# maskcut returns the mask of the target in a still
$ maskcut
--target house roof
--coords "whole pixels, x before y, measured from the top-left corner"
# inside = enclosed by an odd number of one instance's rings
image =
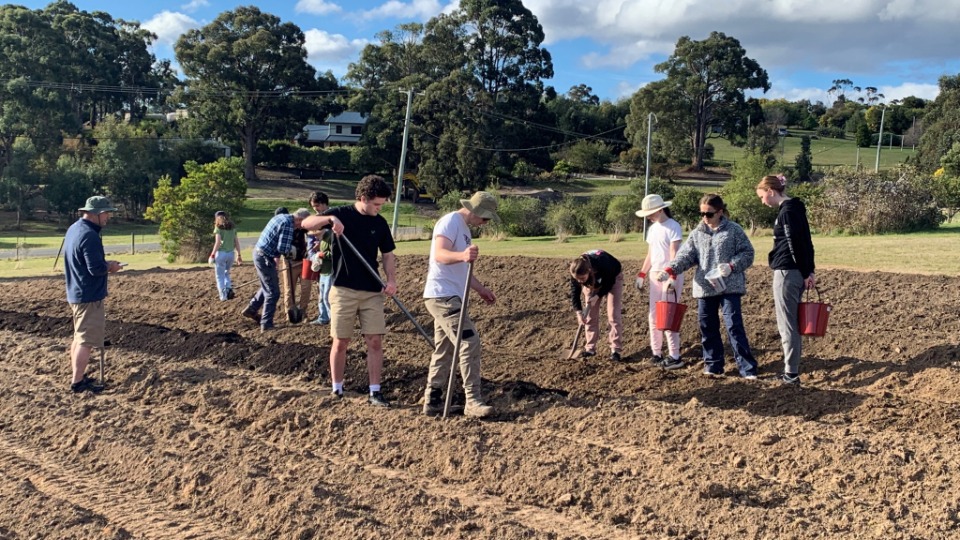
[[[353,111],[346,111],[338,115],[331,115],[327,117],[326,122],[328,124],[344,124],[365,125],[367,121],[367,117],[361,113]]]

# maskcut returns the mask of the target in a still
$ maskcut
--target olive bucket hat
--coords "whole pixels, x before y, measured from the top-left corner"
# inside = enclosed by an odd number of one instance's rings
[[[475,215],[481,218],[488,219],[498,222],[501,220],[497,214],[498,203],[496,198],[492,194],[482,191],[478,191],[469,199],[460,199],[461,205]]]
[[[85,212],[93,214],[98,214],[106,212],[116,212],[117,208],[112,205],[108,198],[101,196],[93,196],[88,198],[84,207],[79,208],[79,211]]]

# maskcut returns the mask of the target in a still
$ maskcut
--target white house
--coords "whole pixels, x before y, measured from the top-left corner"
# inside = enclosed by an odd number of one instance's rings
[[[337,115],[332,115],[328,117],[323,125],[310,124],[303,127],[303,135],[298,135],[296,139],[301,146],[320,146],[324,147],[353,146],[358,144],[362,135],[364,127],[367,121],[367,117],[359,112],[347,111]]]

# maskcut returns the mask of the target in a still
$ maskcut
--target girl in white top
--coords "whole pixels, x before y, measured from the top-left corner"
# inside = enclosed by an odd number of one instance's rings
[[[648,219],[651,223],[647,233],[648,251],[642,267],[635,280],[637,290],[642,291],[645,279],[648,274],[662,270],[676,255],[682,241],[682,229],[678,222],[671,217],[667,208],[672,205],[672,201],[664,201],[660,195],[650,194],[642,200],[642,209],[636,212],[636,216]],[[679,332],[657,330],[655,322],[657,301],[678,301],[683,289],[683,274],[675,279],[676,300],[673,293],[668,293],[665,285],[655,282],[651,284],[649,299],[649,312],[648,316],[652,361],[656,366],[668,369],[676,369],[684,366],[680,356],[680,336]],[[669,356],[666,360],[662,357],[663,335],[666,334]]]

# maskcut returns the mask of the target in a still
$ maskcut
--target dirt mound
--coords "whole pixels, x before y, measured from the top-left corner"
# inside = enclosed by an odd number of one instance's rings
[[[497,292],[498,303],[470,307],[484,340],[483,386],[498,414],[490,421],[426,418],[418,413],[430,351],[408,321],[389,303],[384,389],[396,406],[386,411],[366,405],[366,371],[360,346],[349,353],[345,399],[329,396],[328,328],[279,322],[277,331],[261,336],[256,326],[237,315],[251,289],[239,290],[237,301],[218,302],[211,270],[126,272],[111,278],[108,312],[107,390],[99,395],[69,393],[66,348],[72,328],[60,278],[6,280],[0,304],[0,382],[4,395],[0,410],[0,538],[490,538],[621,539],[644,538],[955,538],[960,536],[959,450],[960,323],[955,310],[960,278],[823,271],[821,293],[834,305],[827,337],[805,340],[802,388],[783,387],[772,379],[782,367],[767,268],[751,268],[743,305],[748,336],[761,365],[761,380],[701,377],[695,309],[689,311],[683,325],[683,355],[693,365],[671,373],[650,367],[645,303],[631,287],[624,301],[626,363],[610,363],[604,343],[597,358],[561,360],[576,329],[560,259],[480,258],[475,274]],[[401,300],[428,329],[431,322],[420,298],[426,258],[400,257]],[[238,284],[254,278],[251,267],[235,270]]]

